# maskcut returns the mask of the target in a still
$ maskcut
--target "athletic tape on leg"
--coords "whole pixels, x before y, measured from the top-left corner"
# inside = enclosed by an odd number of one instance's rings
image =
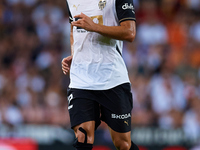
[[[85,134],[85,139],[84,143],[87,143],[87,132],[81,127],[80,126],[79,131],[80,131]]]
[[[82,143],[78,142],[78,140],[76,137],[74,144],[73,145],[76,149],[77,150],[92,150],[93,146],[93,144],[88,144],[87,141],[87,132],[81,127],[78,129],[83,133],[85,134],[85,139],[84,143]]]

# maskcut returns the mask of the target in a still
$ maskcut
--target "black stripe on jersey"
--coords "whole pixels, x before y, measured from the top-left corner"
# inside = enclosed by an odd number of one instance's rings
[[[122,56],[122,55],[119,49],[118,45],[116,45],[116,49],[121,56]]]
[[[70,11],[69,6],[67,0],[66,2],[68,11],[69,17],[69,21],[70,23],[73,22],[73,18]]]
[[[116,11],[119,22],[120,23],[127,20],[132,20],[136,21],[135,14],[134,6],[133,4],[133,0],[116,0]]]

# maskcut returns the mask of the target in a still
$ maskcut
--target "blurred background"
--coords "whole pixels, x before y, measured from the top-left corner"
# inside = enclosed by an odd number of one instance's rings
[[[68,17],[68,13],[65,0],[1,0],[0,3],[0,150],[44,150],[69,150],[74,149],[70,146],[73,142],[75,136],[70,128],[70,121],[67,106],[67,88],[69,84],[69,77],[62,74],[61,66],[61,60],[65,57],[70,55],[70,26]],[[200,0],[133,0],[135,6],[137,22],[137,36],[133,43],[124,42],[124,46],[123,57],[127,66],[132,84],[133,101],[134,105],[132,113],[132,139],[140,146],[142,150],[200,150],[200,41]],[[95,146],[102,145],[107,147],[96,147],[96,150],[110,150],[114,148],[106,125],[103,122],[96,132]],[[30,147],[26,147],[27,142]]]

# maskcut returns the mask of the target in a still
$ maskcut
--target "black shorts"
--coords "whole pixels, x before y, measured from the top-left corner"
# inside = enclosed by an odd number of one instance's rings
[[[126,132],[131,131],[131,112],[133,105],[130,83],[125,83],[110,89],[106,90],[88,90],[69,88],[68,91],[68,108],[70,116],[71,125],[72,129],[75,126],[88,121],[95,121],[96,125],[95,126],[96,129],[100,124],[102,119],[110,128],[117,132],[121,132],[122,133]]]

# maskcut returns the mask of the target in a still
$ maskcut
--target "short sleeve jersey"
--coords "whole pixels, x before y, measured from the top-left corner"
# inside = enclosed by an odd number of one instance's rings
[[[118,85],[129,82],[128,73],[124,62],[122,56],[122,52],[123,42],[119,40],[109,38],[95,32],[90,32],[78,27],[74,26],[73,31],[74,44],[73,42],[74,52],[72,62],[70,70],[70,88],[86,89],[97,90],[104,90],[109,89]],[[91,18],[93,22],[101,25],[110,26],[119,26],[121,22],[129,20],[135,21],[135,13],[133,4],[133,0],[71,0],[67,0],[70,22],[77,20],[79,18],[74,18],[73,16],[83,13]]]

